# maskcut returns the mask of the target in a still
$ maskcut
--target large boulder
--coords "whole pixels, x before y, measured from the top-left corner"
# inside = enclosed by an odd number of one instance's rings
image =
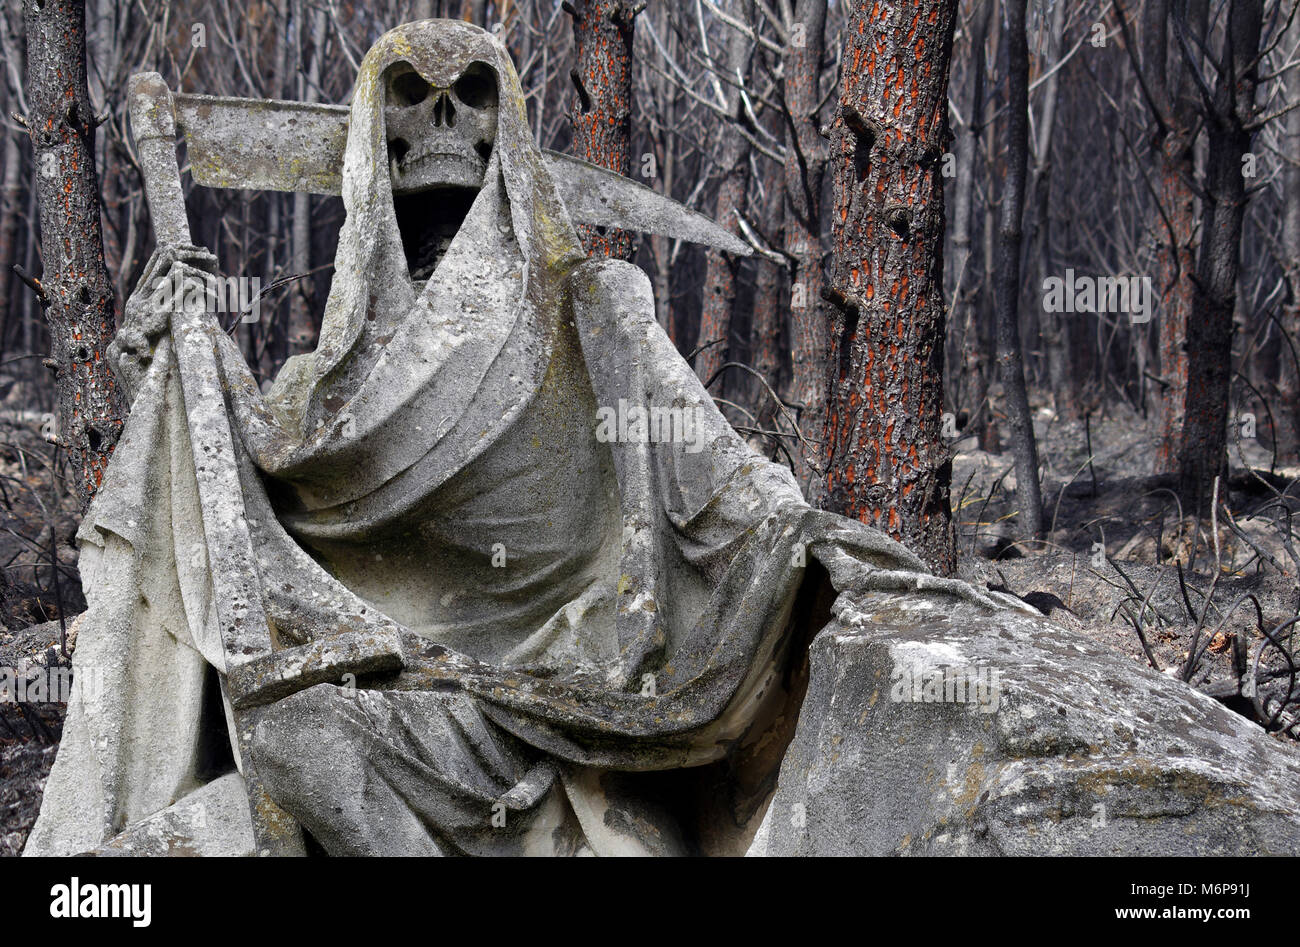
[[[1300,753],[1205,695],[1044,619],[1009,611],[994,614],[971,604],[940,607],[919,596],[872,594],[854,601],[841,596],[834,621],[816,639],[811,650],[810,686],[792,742],[781,766],[778,788],[749,855],[1007,854],[1104,855],[1300,854]]]

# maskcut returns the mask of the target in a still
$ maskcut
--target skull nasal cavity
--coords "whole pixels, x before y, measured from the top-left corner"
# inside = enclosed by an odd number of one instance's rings
[[[444,91],[435,102],[433,113],[433,120],[435,127],[444,125],[451,127],[455,125],[455,110],[449,96]]]

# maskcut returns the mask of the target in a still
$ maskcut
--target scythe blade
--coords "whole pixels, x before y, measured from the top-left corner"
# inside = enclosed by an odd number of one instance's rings
[[[216,188],[241,188],[337,195],[341,192],[342,158],[347,135],[349,109],[344,106],[201,95],[175,94],[175,119],[186,140],[191,173],[198,184]],[[573,222],[642,231],[718,248],[744,257],[752,252],[749,245],[707,217],[628,178],[567,155],[544,150],[544,158]]]

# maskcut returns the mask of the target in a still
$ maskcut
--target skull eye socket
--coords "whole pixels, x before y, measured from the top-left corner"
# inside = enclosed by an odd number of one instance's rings
[[[494,73],[483,63],[473,63],[457,81],[453,87],[456,96],[469,107],[476,109],[494,107],[497,103],[497,85]]]
[[[409,71],[400,74],[393,79],[391,85],[391,91],[394,99],[398,105],[405,107],[416,105],[424,101],[430,91],[430,85],[417,72]]]

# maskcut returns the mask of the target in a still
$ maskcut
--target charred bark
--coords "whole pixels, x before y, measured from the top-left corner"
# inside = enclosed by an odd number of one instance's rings
[[[1039,283],[1051,274],[1053,266],[1051,215],[1053,137],[1057,122],[1060,70],[1052,68],[1060,61],[1067,4],[1061,2],[1053,6],[1047,32],[1047,51],[1040,61],[1040,72],[1051,71],[1044,81],[1041,95],[1042,107],[1034,142],[1031,191],[1034,204],[1033,242],[1036,246]],[[1072,370],[1071,347],[1071,322],[1065,313],[1049,313],[1036,306],[1034,310],[1039,322],[1041,345],[1053,407],[1058,415],[1077,416],[1078,399]]]
[[[786,268],[762,256],[755,262],[754,293],[754,306],[752,318],[753,360],[755,368],[767,384],[767,388],[753,380],[751,401],[760,427],[770,428],[780,412],[768,388],[775,392],[785,390],[790,361],[783,327],[788,324],[785,302],[790,298],[785,282]],[[761,177],[765,187],[765,199],[760,210],[762,231],[773,245],[783,245],[784,204],[779,169],[770,164]]]
[[[635,18],[646,3],[629,0],[565,0],[563,6],[572,19],[575,42],[575,65],[570,74],[574,87],[573,130],[573,153],[589,162],[625,175],[631,174],[632,56]],[[580,225],[578,229],[588,253],[593,256],[631,260],[633,250],[632,233],[620,229]]]
[[[972,420],[967,429],[972,433],[983,431],[989,418],[986,406],[989,366],[984,356],[981,297],[983,280],[974,278],[973,203],[985,105],[986,42],[995,0],[976,0],[976,8],[972,13],[968,38],[971,61],[969,76],[962,109],[967,121],[957,137],[955,153],[955,194],[952,226],[955,255],[954,309],[950,316],[958,355],[956,393],[957,403],[966,407]],[[987,267],[987,261],[981,258],[978,262],[981,278]]]
[[[943,268],[944,208],[941,163],[948,142],[947,89],[957,0],[928,0],[909,6],[859,2],[851,10],[841,75],[840,107],[832,127],[833,247],[828,298],[835,307],[830,356],[834,375],[829,387],[824,507],[877,526],[910,547],[941,575],[955,571],[955,551],[949,499],[951,463],[941,439],[944,332]]]
[[[721,250],[711,249],[707,256],[698,345],[705,346],[695,359],[695,369],[701,380],[707,383],[729,358],[731,326],[736,294],[737,260]],[[733,233],[738,232],[736,221],[747,186],[748,168],[741,155],[737,137],[729,141],[723,155],[724,166],[728,168],[718,192],[715,219]]]
[[[19,210],[23,194],[19,177],[21,173],[21,154],[18,142],[15,136],[6,132],[0,145],[3,151],[3,170],[0,176],[0,358],[4,355],[12,324],[20,310],[16,294],[11,292],[12,281],[11,277],[13,264],[17,263]]]
[[[828,317],[820,302],[824,283],[821,236],[823,231],[821,197],[828,155],[816,115],[820,100],[821,64],[825,48],[826,0],[796,0],[793,25],[804,28],[798,35],[794,30],[785,53],[783,94],[787,123],[786,143],[789,156],[785,171],[785,251],[791,262],[791,375],[787,398],[800,407],[799,424],[807,440],[815,445],[824,424],[829,342]],[[796,474],[806,487],[810,485],[814,466],[820,466],[826,451],[822,447],[807,465],[800,454]]]
[[[1192,312],[1187,325],[1188,378],[1183,426],[1179,446],[1179,489],[1185,503],[1205,512],[1210,505],[1214,478],[1227,473],[1227,418],[1230,393],[1233,326],[1241,237],[1247,198],[1242,158],[1250,148],[1251,132],[1248,127],[1253,117],[1259,43],[1262,27],[1262,7],[1256,0],[1232,0],[1213,103],[1204,110],[1208,147],[1204,193],[1203,234],[1198,256]]]
[[[1279,456],[1290,463],[1300,459],[1300,366],[1296,363],[1300,352],[1300,106],[1284,116],[1285,126],[1281,152],[1287,162],[1283,174],[1282,265],[1288,288],[1288,299],[1282,310],[1281,323],[1283,337],[1280,341],[1278,397],[1274,402],[1277,415]],[[1287,93],[1284,100],[1290,104],[1300,103],[1300,68],[1289,70],[1285,78]],[[1294,32],[1300,35],[1300,22],[1293,25]]]
[[[707,254],[706,268],[698,344],[705,347],[697,357],[695,367],[700,379],[707,383],[729,358],[732,321],[735,302],[738,260],[721,250],[710,249]],[[748,145],[743,136],[727,131],[719,160],[724,176],[718,190],[714,219],[733,233],[739,232],[737,215],[741,212],[749,182]],[[745,53],[745,36],[734,30],[727,57],[729,70],[741,70]],[[740,122],[738,89],[728,88],[727,105],[733,121]]]
[[[312,312],[312,280],[305,275],[311,271],[312,219],[312,195],[300,192],[293,195],[291,270],[296,279],[290,294],[288,337],[288,354],[292,356],[312,351],[316,346],[318,331]],[[326,12],[322,9],[315,11],[304,24],[307,14],[301,1],[296,4],[294,22],[299,31],[299,66],[302,66],[302,33],[308,33],[311,44],[311,64],[307,70],[305,81],[300,78],[301,100],[312,103],[319,99],[321,63],[327,26]]]
[[[1042,504],[1036,441],[1025,381],[1019,319],[1022,224],[1028,156],[1028,52],[1026,32],[1026,0],[1007,0],[1008,100],[1006,168],[999,225],[995,283],[995,303],[998,361],[1015,463],[1021,534],[1030,539],[1042,536]]]
[[[35,155],[35,187],[39,208],[44,267],[41,283],[42,300],[50,330],[58,401],[59,438],[68,452],[75,475],[74,490],[84,510],[96,492],[120,434],[125,414],[106,352],[115,330],[115,302],[104,260],[98,181],[94,161],[96,120],[90,106],[86,80],[84,3],[73,0],[24,0],[27,59],[28,124]]]
[[[1196,100],[1188,65],[1171,31],[1170,0],[1151,0],[1145,11],[1143,31],[1143,72],[1157,112],[1153,147],[1157,156],[1156,184],[1158,203],[1152,228],[1156,238],[1160,385],[1157,394],[1157,444],[1154,473],[1171,473],[1176,470],[1178,441],[1188,381],[1186,338],[1188,320],[1193,304],[1197,220],[1195,182]],[[1198,39],[1204,35],[1208,8],[1207,0],[1194,0],[1186,6],[1186,30]]]

